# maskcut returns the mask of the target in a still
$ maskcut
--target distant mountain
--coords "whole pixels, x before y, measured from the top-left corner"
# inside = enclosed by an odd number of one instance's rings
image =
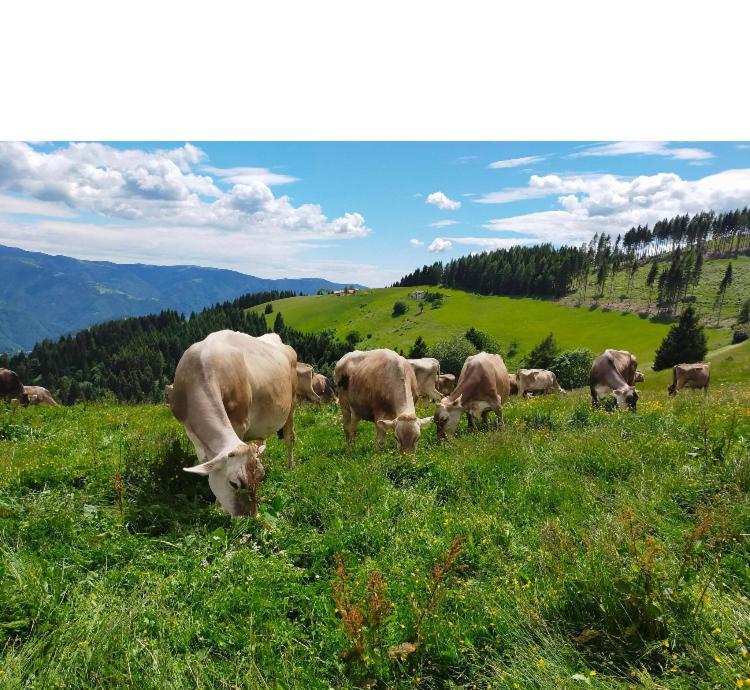
[[[345,285],[318,278],[282,279],[265,279],[229,270],[189,266],[163,266],[78,260],[70,257],[33,252],[0,245],[0,352],[30,349],[36,341],[80,330],[96,323],[126,316],[139,316],[170,309],[188,313],[249,293],[274,290],[313,294],[321,288],[338,289]]]

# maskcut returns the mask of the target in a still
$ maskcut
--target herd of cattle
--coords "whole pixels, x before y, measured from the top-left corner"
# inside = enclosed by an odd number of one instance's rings
[[[496,428],[502,423],[504,402],[512,395],[528,396],[553,392],[565,393],[553,372],[542,369],[522,369],[516,374],[509,374],[501,355],[483,352],[467,357],[458,378],[440,372],[440,363],[434,358],[408,359],[389,349],[349,352],[336,363],[332,381],[297,359],[296,352],[274,333],[256,337],[223,329],[186,349],[176,368],[174,382],[165,389],[165,401],[195,447],[200,463],[185,470],[208,477],[210,487],[224,510],[235,516],[257,513],[257,487],[266,475],[262,462],[266,438],[275,433],[285,442],[288,464],[292,463],[295,438],[294,411],[299,401],[339,402],[347,445],[353,445],[360,420],[375,423],[377,444],[381,447],[391,429],[401,452],[415,452],[422,429],[434,422],[439,440],[455,433],[461,417],[466,413],[470,430],[481,420],[488,424],[490,413],[494,413]],[[611,393],[620,409],[635,410],[639,394],[634,384],[644,380],[634,356],[627,351],[608,349],[594,360],[589,379],[593,406]],[[45,388],[24,386],[15,372],[0,368],[0,397],[26,404],[57,404]],[[670,395],[685,387],[708,390],[710,371],[707,363],[675,365]],[[418,419],[414,403],[422,396],[435,402],[434,415]]]

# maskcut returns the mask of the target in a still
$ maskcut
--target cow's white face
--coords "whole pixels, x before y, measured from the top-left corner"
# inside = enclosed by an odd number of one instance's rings
[[[626,386],[621,388],[613,390],[613,394],[616,400],[618,408],[621,410],[636,410],[636,404],[639,397],[637,389],[632,386]]]
[[[462,415],[465,410],[462,404],[462,394],[454,401],[450,401],[448,397],[444,398],[437,404],[433,418],[437,428],[437,435],[438,439],[442,440],[448,435],[454,435]]]
[[[409,414],[404,414],[393,420],[377,420],[378,427],[384,430],[393,429],[400,452],[412,453],[416,451],[417,444],[421,434],[421,429],[427,426],[433,421],[433,417],[422,418],[420,419],[413,415]]]
[[[242,444],[228,453],[193,467],[184,468],[185,471],[207,476],[210,487],[223,509],[234,517],[245,515],[256,515],[258,502],[257,493],[258,486],[265,477],[265,470],[260,460],[267,446],[252,444]]]

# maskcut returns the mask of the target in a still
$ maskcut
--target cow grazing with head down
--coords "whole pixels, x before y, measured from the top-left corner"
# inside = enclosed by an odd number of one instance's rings
[[[24,391],[24,387],[17,373],[9,369],[0,368],[0,398],[9,401],[15,399],[19,400],[22,404],[27,404],[28,400],[25,395]]]
[[[435,402],[439,401],[443,397],[437,389],[438,381],[440,374],[440,365],[437,359],[429,357],[413,359],[407,360],[413,369],[417,383],[418,398],[427,398]]]
[[[58,403],[54,399],[48,389],[41,386],[23,386],[23,393],[29,405],[41,405],[58,406]]]
[[[437,428],[437,435],[440,440],[455,432],[461,417],[465,412],[468,416],[469,428],[474,429],[476,420],[480,417],[486,422],[491,411],[495,413],[498,428],[503,420],[502,406],[509,396],[509,376],[501,355],[480,352],[467,358],[464,364],[456,386],[452,393],[441,400],[436,406],[434,417]]]
[[[393,430],[399,449],[403,452],[414,452],[423,427],[432,422],[432,417],[418,419],[415,412],[415,402],[417,398],[417,384],[413,369],[405,358],[388,348],[369,351],[355,351],[346,354],[337,362],[334,373],[334,383],[337,387],[345,434],[349,447],[354,443],[357,426],[361,419],[376,423],[378,448],[384,445],[387,431]]]
[[[456,378],[454,374],[446,373],[438,376],[436,387],[443,397],[444,396],[448,395],[455,389],[456,383]]]
[[[552,392],[567,393],[559,384],[555,374],[551,371],[543,369],[520,369],[517,375],[517,387],[519,396],[531,396],[535,394],[546,394]]]
[[[262,441],[276,432],[286,443],[288,463],[292,463],[297,376],[295,350],[283,344],[277,333],[256,338],[239,332],[224,330],[213,333],[187,349],[178,363],[172,388],[168,395],[168,403],[174,415],[183,425],[202,463],[184,470],[208,477],[209,485],[224,510],[235,516],[257,513],[257,487],[266,475],[261,459],[266,447]]]
[[[644,382],[645,381],[645,377],[643,373],[639,370],[635,371],[634,383]]]
[[[634,385],[637,371],[637,362],[635,357],[627,351],[608,349],[594,360],[590,376],[590,392],[594,408],[599,407],[599,400],[612,392],[619,409],[628,409],[635,411],[639,394]]]
[[[335,401],[336,397],[331,381],[323,375],[315,372],[312,366],[304,363],[298,362],[296,367],[298,384],[297,391],[297,396],[298,402],[303,401],[307,401],[319,404],[325,402]]]
[[[673,397],[676,393],[684,388],[703,389],[704,395],[708,394],[708,389],[710,378],[710,363],[688,363],[686,364],[678,364],[673,367],[673,382],[668,388],[669,395]]]
[[[509,395],[513,396],[514,395],[518,395],[519,391],[518,380],[518,374],[508,374],[509,382]]]

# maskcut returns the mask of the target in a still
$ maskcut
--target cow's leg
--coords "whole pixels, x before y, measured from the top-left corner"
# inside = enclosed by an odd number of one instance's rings
[[[594,410],[599,409],[600,405],[600,401],[599,400],[598,395],[594,387],[593,386],[590,388],[590,392],[592,401],[592,406]]]
[[[432,402],[439,403],[442,399],[442,394],[435,388],[433,388],[429,396],[432,401]]]
[[[342,406],[342,417],[344,430],[348,447],[351,448],[354,443],[356,435],[357,427],[359,420],[355,414],[346,406]]]
[[[294,423],[294,410],[291,410],[287,419],[287,420],[281,430],[283,440],[287,450],[287,465],[290,469],[293,465],[293,449],[296,438],[296,433]]]
[[[386,443],[387,434],[386,430],[382,429],[376,423],[376,445],[378,449],[384,448]]]
[[[489,416],[492,411],[491,407],[486,409],[481,412],[482,420],[482,421],[485,427],[485,428],[489,429]]]
[[[502,399],[498,396],[494,404],[491,408],[494,412],[496,417],[496,430],[499,430],[504,424],[503,410]]]

